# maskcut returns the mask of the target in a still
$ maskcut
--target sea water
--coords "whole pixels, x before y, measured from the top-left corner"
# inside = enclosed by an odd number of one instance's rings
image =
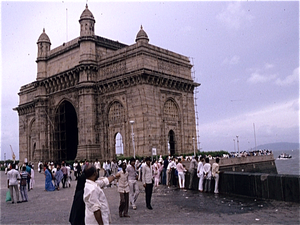
[[[277,168],[278,175],[279,174],[300,175],[299,160],[299,149],[295,150],[273,150],[273,154],[275,159],[275,163]],[[290,159],[278,159],[278,156],[283,153],[286,153],[292,156],[292,158]]]

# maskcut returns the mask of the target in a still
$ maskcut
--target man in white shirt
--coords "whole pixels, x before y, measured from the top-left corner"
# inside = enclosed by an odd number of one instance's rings
[[[83,198],[85,205],[85,225],[92,224],[109,224],[111,219],[110,218],[110,212],[108,202],[102,188],[112,182],[115,178],[115,176],[110,176],[106,178],[102,178],[101,180],[98,180],[98,174],[95,166],[91,164],[86,164],[84,172],[86,177],[86,181],[84,189],[84,194]]]
[[[116,176],[118,179],[119,180],[118,191],[120,194],[119,217],[131,217],[128,215],[129,201],[129,194],[130,190],[128,182],[128,171],[126,171],[126,167],[127,167],[126,163],[123,162],[122,165],[122,170],[117,173]]]
[[[212,175],[214,178],[215,182],[215,186],[214,193],[216,194],[220,193],[218,191],[219,173],[219,164],[218,164],[220,159],[218,158],[216,158],[216,162],[212,164]]]
[[[20,174],[15,168],[17,166],[14,164],[12,164],[12,168],[7,174],[7,184],[10,191],[12,202],[13,205],[14,203],[14,199],[13,190],[14,188],[17,198],[17,203],[22,203],[19,200],[18,179],[19,180],[21,179]]]
[[[211,186],[211,164],[209,162],[209,158],[205,158],[205,164],[203,168],[204,172],[205,185],[204,190],[206,192],[210,192]]]
[[[99,161],[97,160],[99,159],[96,159],[94,164],[96,168],[98,175],[99,177],[100,175],[100,171],[101,165]]]
[[[202,155],[200,158],[200,163],[199,161],[197,171],[197,175],[199,178],[199,184],[198,188],[200,192],[203,192],[203,185],[204,173],[203,175],[204,171],[203,169],[204,165],[204,158]]]
[[[146,161],[146,165],[142,167],[142,179],[143,185],[145,189],[146,203],[146,207],[151,210],[153,209],[151,205],[151,201],[153,186],[153,180],[152,169],[150,164],[151,160],[150,157],[148,157],[144,160]]]
[[[130,202],[134,210],[136,209],[136,205],[135,203],[139,195],[139,187],[137,181],[138,175],[136,171],[135,165],[135,161],[137,161],[133,158],[130,159],[130,163],[127,167],[127,170],[129,175],[128,176],[128,181],[130,190],[129,199],[130,197]]]

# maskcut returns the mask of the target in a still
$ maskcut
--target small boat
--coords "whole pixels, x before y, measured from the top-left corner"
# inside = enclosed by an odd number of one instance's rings
[[[291,155],[286,153],[283,153],[279,155],[278,158],[279,159],[289,159],[293,157]]]

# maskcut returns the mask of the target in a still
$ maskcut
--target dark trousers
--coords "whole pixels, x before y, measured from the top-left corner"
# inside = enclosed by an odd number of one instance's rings
[[[163,168],[162,173],[162,184],[165,185],[166,185],[166,175],[167,169],[165,168]]]
[[[129,193],[127,193],[123,192],[125,193],[120,193],[120,199],[119,212],[121,215],[124,211],[124,215],[128,215],[129,201]]]
[[[151,182],[150,184],[146,184],[145,192],[146,196],[145,194],[146,198],[146,205],[147,207],[151,206],[151,199],[152,195],[153,185]]]
[[[27,179],[28,191],[30,191],[30,177],[28,175]]]
[[[67,179],[67,174],[64,174],[63,177],[62,181],[63,187],[64,188],[65,188],[65,184]]]
[[[190,176],[189,189],[192,189],[193,185],[193,181],[195,177],[195,175],[197,171],[196,169],[192,169],[188,172],[190,172]]]

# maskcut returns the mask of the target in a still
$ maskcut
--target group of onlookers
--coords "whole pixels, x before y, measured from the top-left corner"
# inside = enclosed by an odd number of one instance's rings
[[[27,192],[33,189],[35,183],[34,176],[34,172],[33,165],[28,165],[28,163],[26,163],[20,167],[20,171],[18,170],[19,168],[15,163],[13,163],[9,165],[6,171],[7,175],[7,183],[11,198],[12,203],[14,204],[15,202],[15,195],[16,197],[16,201],[17,203],[26,202],[28,201],[28,194]],[[21,195],[21,199],[20,201],[19,195],[19,191]]]
[[[62,188],[71,187],[71,179],[72,181],[71,174],[71,166],[62,161],[61,163],[46,163],[44,164],[45,182],[45,190],[48,191],[60,190],[60,183],[62,183]]]

